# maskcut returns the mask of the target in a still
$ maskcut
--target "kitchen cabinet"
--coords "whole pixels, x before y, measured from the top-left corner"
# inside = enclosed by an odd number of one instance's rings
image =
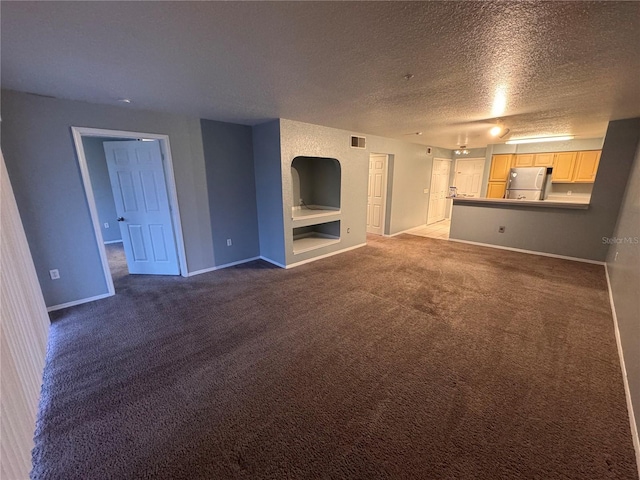
[[[594,183],[599,163],[601,151],[580,151],[578,154],[573,174],[573,182],[578,183]]]
[[[494,155],[492,158],[491,169],[490,171],[489,182],[506,182],[512,163],[514,155],[510,154],[504,154],[500,155]]]
[[[534,159],[535,155],[533,154],[517,154],[519,155],[515,155],[515,161],[513,165],[513,167],[530,167],[534,166]]]
[[[552,167],[554,161],[555,153],[551,152],[552,153],[541,153],[535,155],[534,160],[533,166],[537,166]]]
[[[504,198],[505,193],[506,189],[506,181],[501,182],[489,182],[488,185],[486,198]]]
[[[578,153],[576,152],[560,152],[555,154],[552,178],[552,182],[561,183],[569,183],[573,181],[574,170]]]

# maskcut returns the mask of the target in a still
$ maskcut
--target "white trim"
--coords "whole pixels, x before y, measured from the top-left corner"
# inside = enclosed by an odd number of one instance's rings
[[[277,266],[281,268],[286,268],[286,266],[285,265],[270,259],[264,256],[261,256],[258,258],[269,263],[273,265]]]
[[[107,258],[99,220],[87,162],[82,141],[83,136],[114,138],[149,138],[158,140],[164,157],[163,168],[165,175],[165,183],[167,187],[173,227],[174,236],[181,275],[185,278],[188,274],[186,256],[176,189],[169,135],[104,129],[72,126],[71,129],[82,177],[85,194],[89,208],[95,235],[101,259],[105,281],[107,285],[109,295],[116,294]]]
[[[522,253],[561,259],[585,263],[600,265],[605,265],[605,262],[575,257],[561,255],[537,251],[528,250],[516,248],[484,243],[450,238],[449,241],[474,245],[492,248],[517,252]]]
[[[336,255],[337,254],[342,253],[362,247],[368,245],[365,243],[357,245],[336,251],[325,254],[305,260],[284,266],[284,268],[288,269],[293,268],[325,258]],[[273,263],[275,262],[270,262]]]
[[[608,291],[614,326],[614,331],[619,358],[625,393],[633,444],[635,452],[639,478],[640,476],[640,440],[636,422],[628,380],[624,356],[620,335],[616,310],[614,302],[610,279],[608,271],[608,266],[605,262],[605,269]]]
[[[384,170],[383,189],[382,187],[383,195],[383,200],[382,205],[383,209],[382,216],[382,224],[380,228],[381,234],[383,236],[386,229],[387,221],[386,222],[387,213],[387,200],[388,180],[389,160],[390,154],[380,153],[370,153],[369,158],[370,162],[372,156],[385,156],[384,166]],[[376,234],[378,233],[366,231],[369,233]],[[369,170],[370,173],[370,167]]]
[[[73,301],[62,304],[55,305],[47,308],[47,311],[50,312],[70,307],[90,302],[106,298],[114,295],[114,293],[106,293],[108,294],[103,294],[95,296]]]
[[[246,263],[256,260],[260,259],[261,257],[257,256],[255,257],[249,258],[221,265],[199,270],[187,273],[188,278],[189,277],[206,273],[227,268],[230,267]]]
[[[187,277],[195,276],[198,275],[211,272],[217,270],[217,267],[208,267],[210,268],[201,269],[196,271],[188,272],[186,276]]]
[[[414,227],[392,234],[385,234],[382,236],[389,238],[391,238],[402,234],[407,233],[415,229],[420,228],[426,227],[426,225],[419,225],[415,227]],[[435,222],[433,223],[438,223],[436,222]]]
[[[111,241],[105,241],[104,243],[105,245],[109,244],[122,243],[124,242],[121,240],[115,240]]]

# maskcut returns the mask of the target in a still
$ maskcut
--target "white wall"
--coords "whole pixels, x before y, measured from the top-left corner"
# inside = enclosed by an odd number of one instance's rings
[[[6,169],[4,159],[0,151],[0,221],[0,369],[0,415],[2,419],[0,426],[0,479],[28,479],[31,468],[31,454],[38,401],[40,394],[47,341],[49,321],[45,305]]]

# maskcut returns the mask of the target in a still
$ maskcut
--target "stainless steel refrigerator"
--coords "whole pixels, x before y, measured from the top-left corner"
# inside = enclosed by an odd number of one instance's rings
[[[505,198],[509,199],[532,200],[544,200],[545,185],[547,178],[547,167],[523,167],[521,168],[511,168],[507,182]]]

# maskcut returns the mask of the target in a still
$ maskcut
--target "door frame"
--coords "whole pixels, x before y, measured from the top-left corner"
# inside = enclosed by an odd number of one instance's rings
[[[150,139],[159,140],[161,151],[164,157],[163,166],[172,222],[172,228],[176,245],[180,274],[184,277],[188,276],[183,235],[176,188],[172,157],[168,135],[114,130],[86,127],[78,127],[72,126],[71,129],[85,193],[90,212],[91,219],[103,269],[106,284],[110,296],[116,294],[111,273],[109,266],[98,216],[94,193],[92,188],[89,170],[82,140],[83,136],[111,138]]]
[[[385,158],[383,186],[382,190],[383,194],[383,200],[382,205],[383,209],[382,214],[381,236],[385,236],[386,234],[387,201],[388,177],[389,163],[389,159],[390,155],[385,153],[369,152],[369,161],[371,160],[371,156],[374,155],[384,156]],[[371,233],[367,231],[365,227],[365,233]],[[368,172],[371,171],[369,167]],[[371,234],[375,235],[374,233]]]
[[[451,178],[451,169],[452,159],[442,158],[438,157],[434,157],[432,161],[432,167],[429,178],[429,193],[427,213],[425,220],[425,225],[429,225],[428,221],[430,212],[432,207],[431,202],[431,195],[433,192],[433,185],[431,185],[431,181],[433,176],[433,172],[435,165],[435,161],[445,161],[449,162],[449,178]],[[445,220],[446,218],[446,207],[445,209]],[[437,223],[436,221],[432,223]]]
[[[457,172],[458,161],[468,161],[472,160],[477,161],[482,160],[483,162],[483,178],[481,178],[481,192],[484,179],[484,167],[486,164],[486,158],[484,157],[472,157],[470,158],[456,158],[454,166],[454,174],[453,179],[451,184],[455,186],[456,182]]]

